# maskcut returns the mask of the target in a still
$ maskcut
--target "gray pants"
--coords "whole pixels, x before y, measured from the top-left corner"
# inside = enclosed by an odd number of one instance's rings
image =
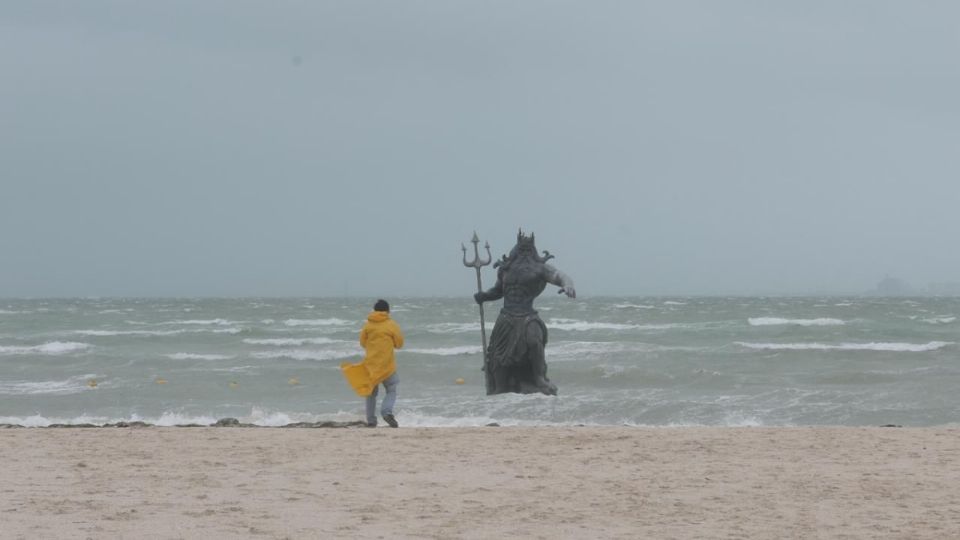
[[[393,410],[397,396],[397,390],[399,379],[396,371],[386,379],[382,383],[386,391],[381,406],[381,415],[393,414]],[[378,395],[379,385],[375,387],[370,395],[366,397],[366,418],[368,424],[377,424],[376,407],[376,400]]]

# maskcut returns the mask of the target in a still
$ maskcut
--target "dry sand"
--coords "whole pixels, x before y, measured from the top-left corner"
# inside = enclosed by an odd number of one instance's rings
[[[51,539],[86,538],[298,538],[625,538],[772,538],[960,538],[960,430],[943,428],[512,428],[508,427],[391,429],[165,428],[48,429],[0,429],[0,538]]]

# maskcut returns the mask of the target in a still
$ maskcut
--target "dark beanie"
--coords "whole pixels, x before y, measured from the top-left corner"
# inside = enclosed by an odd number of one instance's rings
[[[390,311],[388,302],[380,298],[374,305],[374,310],[377,311],[388,312]]]

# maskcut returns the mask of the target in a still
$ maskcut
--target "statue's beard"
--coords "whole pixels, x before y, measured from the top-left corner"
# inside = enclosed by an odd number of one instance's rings
[[[538,258],[535,252],[526,250],[518,252],[517,257],[517,262],[531,263],[532,262],[538,262]]]

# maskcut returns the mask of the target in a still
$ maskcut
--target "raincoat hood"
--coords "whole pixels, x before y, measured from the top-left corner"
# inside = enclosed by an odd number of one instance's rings
[[[370,322],[379,323],[390,319],[389,312],[381,311],[373,311],[368,315],[367,320]]]

